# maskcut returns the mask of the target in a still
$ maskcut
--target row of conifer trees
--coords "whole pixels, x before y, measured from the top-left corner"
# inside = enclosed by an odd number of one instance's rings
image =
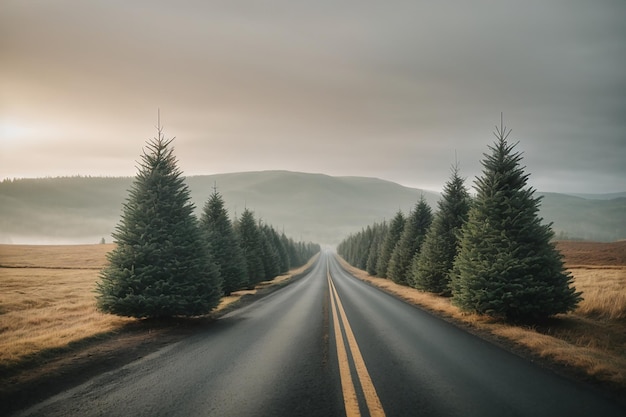
[[[97,305],[101,311],[118,315],[142,318],[203,315],[208,313],[218,305],[222,296],[237,290],[253,287],[260,281],[271,279],[291,268],[300,266],[321,249],[317,244],[297,242],[277,232],[272,226],[256,221],[252,210],[246,209],[234,223],[230,220],[222,197],[215,189],[203,208],[199,221],[194,214],[195,207],[190,200],[190,192],[178,167],[171,145],[172,139],[166,140],[159,125],[157,137],[147,142],[119,222],[113,235],[117,246],[108,254],[108,264],[101,273],[96,295]]]
[[[482,161],[483,173],[475,182],[476,198],[471,198],[457,167],[453,168],[451,177],[444,187],[437,211],[434,215],[423,197],[406,217],[400,210],[391,221],[373,224],[347,238],[338,245],[337,251],[348,262],[372,275],[386,278],[421,290],[452,297],[452,302],[463,310],[500,317],[512,321],[532,321],[575,309],[582,295],[573,288],[571,275],[565,270],[560,254],[554,246],[551,225],[544,224],[538,214],[541,197],[534,197],[535,190],[527,186],[528,175],[520,165],[522,157],[507,140],[509,132],[501,125],[495,132],[497,140]]]

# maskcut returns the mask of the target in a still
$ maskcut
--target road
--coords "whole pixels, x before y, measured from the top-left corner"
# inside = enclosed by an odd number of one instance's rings
[[[345,272],[331,254],[325,253],[307,276],[247,306],[227,314],[207,329],[121,368],[109,372],[23,411],[20,416],[402,416],[624,416],[625,410],[588,387],[562,378],[363,283]]]

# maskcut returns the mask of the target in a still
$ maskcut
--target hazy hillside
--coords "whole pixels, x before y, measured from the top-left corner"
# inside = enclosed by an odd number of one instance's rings
[[[541,207],[540,213],[544,220],[553,222],[553,228],[557,235],[562,234],[569,238],[590,240],[611,241],[626,239],[626,197],[622,197],[610,199],[596,198],[585,198],[555,193],[538,193],[544,196]]]
[[[572,196],[580,197],[585,199],[598,200],[611,200],[621,198],[626,198],[626,192],[619,192],[621,193],[599,194],[569,194]]]
[[[332,177],[325,175],[274,171],[187,177],[187,183],[191,190],[193,200],[199,210],[208,198],[215,183],[224,197],[231,214],[240,214],[246,206],[251,208],[258,218],[283,230],[293,238],[313,241],[323,244],[336,244],[348,234],[376,221],[391,218],[399,208],[406,212],[415,205],[422,191],[374,178],[352,177]],[[105,178],[73,177],[67,178],[26,179],[0,182],[0,243],[97,243],[103,236],[108,242],[117,222],[132,178]],[[546,220],[554,222],[555,232],[564,232],[567,236],[598,240],[614,240],[626,238],[626,198],[599,200],[550,193],[545,194],[541,214]],[[439,194],[425,191],[424,195],[434,210]]]

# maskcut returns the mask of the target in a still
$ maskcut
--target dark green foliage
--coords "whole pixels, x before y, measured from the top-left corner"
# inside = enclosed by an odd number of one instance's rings
[[[337,247],[337,253],[345,259],[349,263],[355,267],[358,262],[358,256],[357,247],[361,238],[362,232],[350,235],[340,243]]]
[[[381,252],[382,246],[388,231],[388,228],[386,222],[381,223],[383,224],[375,224],[372,230],[373,234],[372,238],[372,242],[370,246],[367,260],[366,265],[366,270],[370,275],[375,276],[381,276],[378,272],[378,264],[379,256]]]
[[[399,284],[412,284],[412,278],[411,269],[414,259],[419,252],[427,231],[432,221],[432,213],[431,209],[422,195],[414,210],[408,216],[402,235],[391,256],[387,272],[388,278]]]
[[[225,274],[233,274],[239,284],[235,285],[224,286],[232,291],[243,288],[252,288],[261,281],[271,280],[282,273],[288,272],[291,267],[297,267],[303,265],[316,253],[320,251],[320,246],[312,243],[297,243],[283,235],[279,235],[272,226],[256,222],[253,211],[245,209],[240,218],[235,220],[234,225],[230,223],[221,197],[215,192],[207,204],[202,218],[205,225],[210,213],[214,213],[214,217],[219,220],[222,232],[214,231],[220,236],[209,237],[213,250],[225,256],[218,261],[218,265],[225,270]],[[238,278],[240,274],[244,274],[243,281]],[[229,229],[233,231],[230,237]],[[227,276],[224,281],[229,281]],[[236,247],[230,245],[236,243]]]
[[[388,227],[388,231],[385,236],[385,238],[380,249],[380,253],[377,262],[377,267],[376,267],[378,276],[383,277],[387,277],[388,265],[392,254],[401,237],[405,223],[405,219],[402,212],[398,211]]]
[[[292,238],[287,239],[284,234],[280,237],[289,255],[289,263],[293,269],[305,264],[317,253],[321,251],[321,248],[319,244],[308,242],[295,242]]]
[[[357,233],[351,235],[339,244],[337,248],[337,253],[343,257],[347,262],[361,269],[367,269],[371,275],[376,275],[377,271],[376,267],[381,244],[387,232],[387,227],[384,222],[381,224],[375,223],[373,226],[369,226]]]
[[[261,251],[264,270],[264,280],[271,280],[280,274],[281,270],[281,262],[279,250],[275,245],[273,237],[273,229],[269,226],[259,224],[259,234],[261,246]]]
[[[210,251],[213,259],[219,267],[221,276],[223,281],[222,287],[225,294],[228,295],[232,292],[248,287],[248,277],[246,263],[239,241],[227,212],[224,201],[220,193],[215,190],[205,205],[200,220],[201,227],[205,233],[209,246]]]
[[[543,225],[538,213],[541,198],[533,198],[534,190],[526,186],[528,176],[520,166],[521,154],[513,151],[515,146],[506,141],[508,134],[503,127],[495,129],[497,140],[483,160],[483,174],[475,183],[477,197],[470,210],[468,222],[463,226],[459,252],[455,261],[451,284],[454,303],[464,310],[495,316],[514,321],[536,320],[556,314],[572,311],[581,299],[572,284],[572,278],[565,270],[559,253],[551,242],[553,235],[550,225]]]
[[[161,317],[202,315],[210,312],[219,302],[221,293],[219,272],[211,258],[204,238],[193,214],[194,207],[190,202],[189,191],[177,166],[170,140],[165,140],[159,127],[158,137],[147,142],[137,174],[129,192],[120,221],[113,235],[117,245],[108,255],[108,266],[102,271],[97,288],[97,306],[101,311],[123,316],[156,318]]]
[[[281,239],[288,255],[290,267],[295,268],[299,267],[307,263],[309,259],[321,250],[321,247],[317,244],[300,242],[296,242],[282,234]]]
[[[357,257],[358,257],[356,266],[360,269],[365,270],[367,265],[367,260],[369,256],[370,252],[370,248],[372,244],[373,240],[373,232],[371,226],[367,226],[362,232],[361,238],[359,239],[359,243],[357,249],[358,254]]]
[[[450,275],[458,249],[460,232],[461,227],[467,220],[471,200],[462,178],[459,175],[458,166],[454,166],[452,172],[452,177],[444,186],[442,197],[438,204],[439,209],[435,215],[433,223],[428,231],[417,262],[415,266],[413,281],[416,288],[442,295],[451,295],[449,287]]]
[[[279,257],[278,261],[279,269],[279,273],[283,273],[288,272],[290,268],[290,264],[289,255],[286,247],[282,238],[281,237],[272,226],[266,225],[264,227],[267,234],[270,242],[277,252]],[[310,258],[310,256],[306,259]]]
[[[426,202],[424,198],[422,198],[419,203],[417,209],[417,228],[415,242],[415,251],[411,263],[410,270],[406,272],[408,273],[407,280],[408,284],[415,287],[415,283],[414,278],[422,248],[428,232],[432,224],[433,218],[432,210]]]
[[[262,256],[263,252],[260,232],[256,223],[253,212],[246,208],[238,221],[236,230],[238,234],[241,247],[246,263],[248,275],[248,284],[253,287],[256,284],[264,280],[265,276],[265,271]]]
[[[290,268],[297,267],[304,263],[299,254],[296,245],[293,240],[294,239],[289,238],[283,233],[280,238],[286,251]]]

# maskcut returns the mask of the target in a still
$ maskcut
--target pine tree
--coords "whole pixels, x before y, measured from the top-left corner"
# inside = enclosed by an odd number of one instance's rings
[[[280,258],[280,272],[285,273],[289,271],[291,267],[288,251],[283,239],[281,235],[280,235],[273,229],[273,238],[275,246],[278,250]]]
[[[121,219],[113,235],[117,245],[108,255],[108,265],[101,273],[97,289],[97,306],[101,311],[123,316],[154,318],[178,316],[194,316],[208,313],[218,304],[222,293],[219,272],[210,256],[207,246],[193,213],[195,207],[190,202],[190,193],[178,168],[171,145],[172,139],[166,141],[159,124],[157,137],[147,142],[139,166],[138,172],[129,192],[129,197],[124,205]]]
[[[264,280],[271,280],[280,274],[280,255],[277,247],[275,246],[270,226],[261,224],[260,223],[258,228],[261,246],[261,255],[264,268]]]
[[[370,275],[375,276],[379,276],[377,267],[383,243],[388,230],[388,227],[386,221],[381,224],[375,224],[372,228],[373,233],[372,242],[370,246],[366,266],[366,270]]]
[[[240,243],[246,263],[248,275],[248,285],[253,288],[258,283],[262,281],[265,277],[265,272],[262,257],[261,236],[255,220],[253,212],[246,208],[239,219],[236,230],[238,234]]]
[[[432,225],[433,217],[432,211],[430,207],[422,196],[417,207],[417,220],[415,244],[414,254],[411,262],[410,269],[407,273],[407,283],[415,288],[415,283],[414,278],[422,248],[428,231]]]
[[[292,238],[288,238],[283,232],[281,235],[281,240],[286,251],[288,259],[289,267],[291,268],[301,266],[300,260],[298,256],[297,250],[294,242]]]
[[[502,126],[495,132],[497,139],[489,155],[484,154],[482,177],[476,179],[475,186],[477,196],[470,210],[468,222],[463,226],[459,252],[455,262],[451,285],[454,303],[464,310],[490,315],[513,321],[530,321],[573,310],[582,298],[572,285],[572,277],[565,271],[561,256],[551,241],[553,234],[550,225],[543,225],[538,213],[541,198],[534,198],[534,189],[526,186],[528,177],[520,166],[521,154],[514,151],[516,145],[506,142],[510,132]]]
[[[263,229],[267,236],[270,243],[276,251],[278,255],[278,274],[288,272],[290,268],[289,255],[286,248],[282,238],[271,225],[263,225]]]
[[[460,231],[462,226],[467,220],[471,200],[464,183],[464,179],[459,176],[458,164],[453,167],[451,177],[444,187],[442,197],[438,204],[438,209],[433,222],[426,235],[414,273],[414,286],[419,289],[442,295],[451,295],[449,287],[450,275],[458,250]]]
[[[236,233],[226,210],[224,201],[220,193],[215,188],[205,205],[200,220],[201,227],[205,233],[206,237],[212,257],[219,267],[223,282],[222,286],[225,294],[228,295],[232,292],[248,287],[248,276],[246,266],[246,262]]]
[[[381,252],[378,259],[376,268],[378,276],[383,277],[388,277],[388,267],[390,259],[395,248],[401,237],[405,223],[405,218],[402,212],[399,210],[392,220],[388,228],[388,231],[382,244]]]
[[[358,245],[357,249],[358,253],[358,261],[356,267],[360,269],[365,270],[367,266],[367,262],[370,252],[370,248],[373,242],[373,232],[372,227],[368,225],[358,236]]]
[[[419,251],[424,239],[426,233],[432,221],[432,212],[425,199],[422,195],[413,211],[409,214],[400,240],[395,248],[390,260],[388,268],[388,278],[399,284],[412,284],[411,269],[414,257]]]

